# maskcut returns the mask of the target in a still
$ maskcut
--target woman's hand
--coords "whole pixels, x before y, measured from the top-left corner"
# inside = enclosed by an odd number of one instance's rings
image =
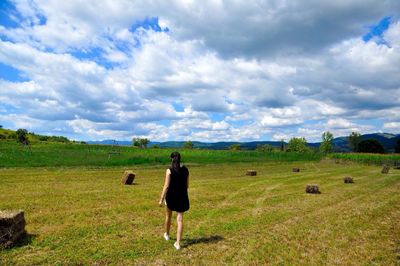
[[[161,198],[159,202],[159,207],[162,207],[163,201]]]

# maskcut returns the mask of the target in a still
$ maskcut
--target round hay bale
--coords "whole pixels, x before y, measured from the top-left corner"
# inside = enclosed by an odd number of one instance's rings
[[[257,175],[257,171],[255,170],[247,170],[246,173],[246,175],[251,176],[256,176]]]
[[[354,181],[352,177],[345,177],[343,178],[344,182],[345,183],[354,183]]]
[[[294,168],[293,167],[292,172],[300,172],[300,168]]]
[[[129,170],[128,170],[126,171],[125,171],[121,180],[124,185],[131,185],[133,182],[135,178],[135,173]]]
[[[320,194],[321,192],[320,193],[318,185],[314,184],[308,184],[306,187],[306,193],[316,194]]]

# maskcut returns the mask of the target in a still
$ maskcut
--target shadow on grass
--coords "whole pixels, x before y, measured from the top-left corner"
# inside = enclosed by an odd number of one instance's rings
[[[185,242],[185,246],[188,246],[196,244],[205,243],[211,243],[218,242],[224,239],[222,236],[217,235],[213,235],[211,236],[203,237],[190,239],[186,239]]]
[[[12,248],[17,248],[26,246],[31,244],[32,242],[38,235],[36,234],[25,233],[19,238],[17,242],[15,242],[12,246]]]

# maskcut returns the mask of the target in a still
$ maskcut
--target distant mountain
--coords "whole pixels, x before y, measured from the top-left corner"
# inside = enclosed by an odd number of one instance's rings
[[[229,149],[229,146],[236,144],[240,144],[242,149],[247,150],[252,150],[256,149],[257,145],[270,145],[274,147],[280,147],[282,141],[264,141],[242,142],[216,142],[212,143],[204,142],[193,141],[194,147],[195,148],[217,150],[224,150]],[[397,141],[400,139],[400,134],[380,133],[376,133],[372,134],[366,134],[361,136],[362,140],[369,139],[374,139],[380,142],[383,146],[387,152],[393,152]],[[352,148],[350,148],[347,137],[338,137],[333,139],[334,150],[338,152],[350,152]],[[186,141],[169,141],[165,142],[150,142],[149,147],[156,145],[162,148],[182,148],[185,142]],[[113,145],[116,143],[123,146],[128,146],[132,145],[132,141],[122,141],[106,140],[101,141],[88,141],[87,144]],[[307,143],[311,147],[317,148],[320,146],[320,142],[315,143]]]
[[[87,141],[87,144],[102,145],[115,145],[113,144],[124,146],[128,146],[132,145],[132,141],[122,141],[118,140],[118,141],[108,139],[110,140],[94,141]]]
[[[280,141],[264,141],[242,142],[218,142],[212,143],[193,141],[194,148],[204,149],[219,150],[229,149],[229,146],[236,144],[240,144],[242,149],[249,150],[253,150],[259,145],[263,145],[267,144],[276,147],[280,147],[281,143]],[[162,148],[182,148],[186,141],[169,141],[165,142],[150,142],[148,146],[151,147],[156,145]],[[87,141],[88,144],[107,145],[115,145],[115,144],[123,146],[128,146],[132,145],[132,141],[123,141],[105,140],[100,141]]]

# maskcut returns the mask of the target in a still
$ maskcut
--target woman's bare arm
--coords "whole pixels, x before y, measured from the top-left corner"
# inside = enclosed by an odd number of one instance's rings
[[[160,199],[159,204],[160,208],[161,207],[166,195],[166,193],[167,193],[170,182],[170,178],[171,174],[170,169],[167,169],[166,173],[165,180],[163,188]]]

